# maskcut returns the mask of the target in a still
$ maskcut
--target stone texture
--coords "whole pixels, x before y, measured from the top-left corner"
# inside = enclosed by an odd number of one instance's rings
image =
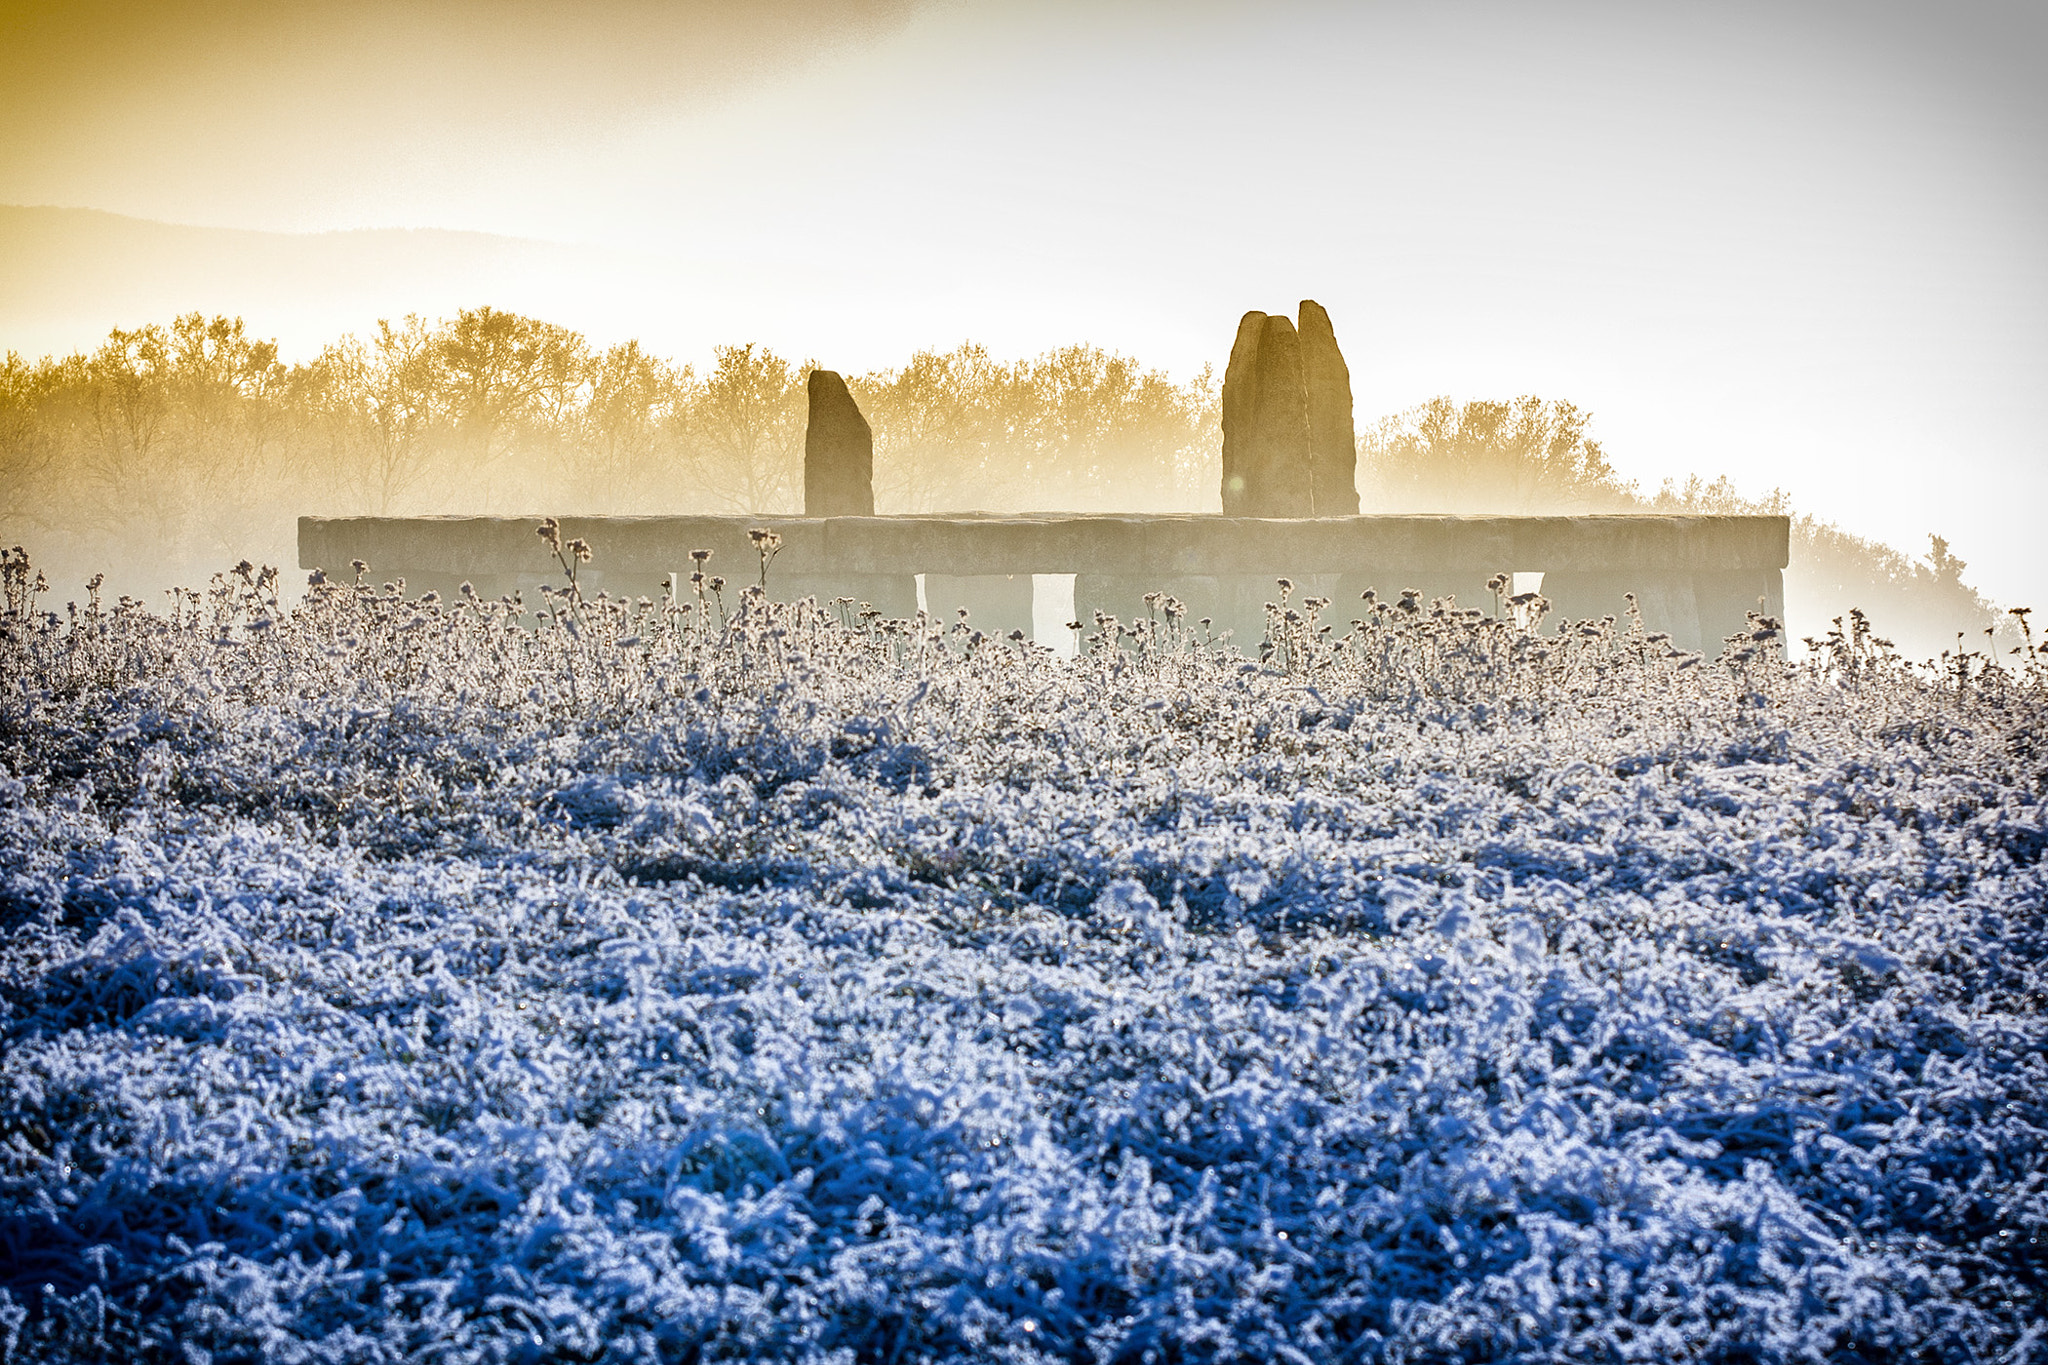
[[[1018,629],[1028,638],[1034,635],[1034,578],[1030,571],[1005,575],[951,575],[926,573],[924,588],[926,608],[933,619],[949,627],[957,620],[959,608],[968,609],[967,625],[992,636],[1005,636]]]
[[[1320,517],[1355,515],[1360,511],[1356,483],[1356,445],[1349,369],[1338,346],[1328,312],[1313,300],[1302,300],[1299,306],[1299,331],[1310,434],[1311,487],[1313,515]]]
[[[1252,429],[1256,411],[1258,350],[1267,314],[1253,310],[1242,316],[1226,368],[1221,402],[1222,452],[1222,511],[1227,516],[1245,516],[1248,493],[1247,460],[1254,439]]]
[[[758,564],[746,532],[755,527],[775,528],[785,539],[769,577],[808,573],[973,575],[1084,572],[1137,575],[1353,573],[1388,564],[1410,574],[1455,571],[1464,601],[1495,571],[1728,574],[1714,580],[1719,595],[1752,605],[1759,594],[1783,602],[1777,572],[1787,561],[1790,522],[1784,517],[1515,517],[1363,516],[1291,524],[1213,516],[1070,516],[1005,518],[930,517],[800,518],[695,516],[562,519],[563,535],[587,538],[597,554],[591,572],[658,577],[686,564],[692,549],[714,550],[711,570],[738,584],[753,581]],[[400,573],[436,572],[458,576],[554,572],[554,564],[534,532],[540,516],[497,518],[300,518],[299,564],[343,577],[352,558],[364,558],[380,581]]]
[[[1709,657],[1718,656],[1728,637],[1745,633],[1748,629],[1747,614],[1754,611],[1775,618],[1784,628],[1785,618],[1782,570],[1775,568],[1699,572],[1693,575],[1702,648]]]
[[[1290,319],[1269,315],[1262,324],[1255,369],[1255,397],[1249,440],[1241,466],[1245,480],[1244,516],[1298,518],[1313,515],[1310,433],[1300,337]]]
[[[916,617],[918,604],[915,576],[907,574],[817,573],[779,575],[771,568],[768,585],[769,596],[780,601],[792,601],[811,596],[822,608],[836,613],[838,598],[851,598],[853,603],[852,611],[857,613],[861,606],[870,606],[889,618],[908,619]]]
[[[872,516],[874,512],[873,489],[873,443],[871,430],[839,373],[813,369],[808,380],[808,422],[805,439],[804,505],[806,516]]]
[[[1702,646],[1700,617],[1695,593],[1694,574],[1644,569],[1639,571],[1571,572],[1544,572],[1540,590],[1551,605],[1545,628],[1555,631],[1562,620],[1578,621],[1613,616],[1620,631],[1629,629],[1626,594],[1634,592],[1646,631],[1668,633],[1675,648],[1698,651]]]

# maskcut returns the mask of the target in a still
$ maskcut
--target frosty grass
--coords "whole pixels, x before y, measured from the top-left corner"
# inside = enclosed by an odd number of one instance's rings
[[[1184,619],[1104,626],[1074,662],[960,629],[693,596],[651,604],[550,598],[544,617],[330,583],[290,610],[244,573],[159,615],[128,606],[0,623],[0,1345],[7,1360],[320,1361],[2043,1361],[2048,1273],[2047,689],[2037,668],[1908,670],[1854,633],[1793,664],[1754,643],[1702,662],[1622,624],[1560,630],[1417,606],[1288,603],[1263,662],[1209,649]]]

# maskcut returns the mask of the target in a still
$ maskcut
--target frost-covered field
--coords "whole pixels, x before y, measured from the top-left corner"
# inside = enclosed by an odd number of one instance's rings
[[[233,576],[168,617],[128,608],[0,623],[0,1047],[0,1343],[11,1360],[2020,1361],[2048,1359],[2048,930],[2048,692],[2038,671],[1914,673],[1851,637],[1794,666],[1758,651],[1702,664],[1635,635],[1353,605],[1290,622],[1262,665],[1188,648],[1175,621],[1063,662],[1005,641],[730,602],[737,625],[693,627],[714,604],[584,602],[522,631],[497,611],[330,585],[284,612],[253,577]]]

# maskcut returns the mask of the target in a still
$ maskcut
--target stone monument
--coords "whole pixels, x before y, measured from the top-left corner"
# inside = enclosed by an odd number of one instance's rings
[[[1286,318],[1252,311],[1241,319],[1225,374],[1222,404],[1223,448],[1223,512],[1231,516],[1286,517],[1353,515],[1359,510],[1355,484],[1355,438],[1349,375],[1326,311],[1311,299],[1300,303],[1300,328]]]
[[[1313,515],[1320,516],[1356,515],[1360,510],[1356,484],[1356,441],[1349,371],[1336,340],[1327,310],[1311,299],[1299,303],[1299,331],[1310,427]]]
[[[813,369],[808,378],[808,422],[805,439],[804,510],[808,516],[874,516],[873,479],[873,441],[870,427],[838,372]]]

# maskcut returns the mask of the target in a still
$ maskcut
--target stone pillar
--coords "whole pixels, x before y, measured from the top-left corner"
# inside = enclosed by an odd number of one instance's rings
[[[1590,572],[1544,572],[1540,592],[1551,603],[1547,624],[1553,631],[1559,619],[1583,620],[1614,616],[1620,633],[1628,629],[1626,593],[1635,593],[1646,631],[1668,633],[1674,647],[1692,651],[1702,649],[1702,622],[1692,573],[1664,570]]]
[[[872,432],[839,373],[813,369],[808,378],[808,421],[805,439],[804,510],[808,516],[874,516]]]
[[[1776,618],[1781,628],[1780,648],[1790,634],[1784,617],[1783,570],[1771,568],[1724,571],[1700,571],[1692,576],[1697,605],[1702,651],[1711,658],[1719,654],[1727,637],[1746,631],[1749,611]]]
[[[1244,516],[1293,518],[1313,515],[1310,432],[1300,336],[1290,320],[1281,316],[1267,316],[1262,327],[1256,367],[1256,400],[1251,427],[1252,438],[1245,473],[1248,494]]]
[[[1300,303],[1301,330],[1288,319],[1253,311],[1242,317],[1225,374],[1222,401],[1224,514],[1233,516],[1286,517],[1355,515],[1359,509],[1355,483],[1355,438],[1349,375],[1326,311],[1311,299]]]
[[[1359,501],[1356,485],[1356,442],[1349,371],[1337,343],[1327,311],[1313,300],[1301,300],[1299,307],[1299,329],[1310,429],[1312,507],[1316,517],[1358,515]]]
[[[1253,310],[1241,318],[1225,373],[1221,403],[1222,451],[1222,510],[1225,516],[1251,515],[1246,510],[1250,493],[1248,470],[1253,439],[1252,428],[1257,401],[1257,370],[1259,345],[1267,315]]]

